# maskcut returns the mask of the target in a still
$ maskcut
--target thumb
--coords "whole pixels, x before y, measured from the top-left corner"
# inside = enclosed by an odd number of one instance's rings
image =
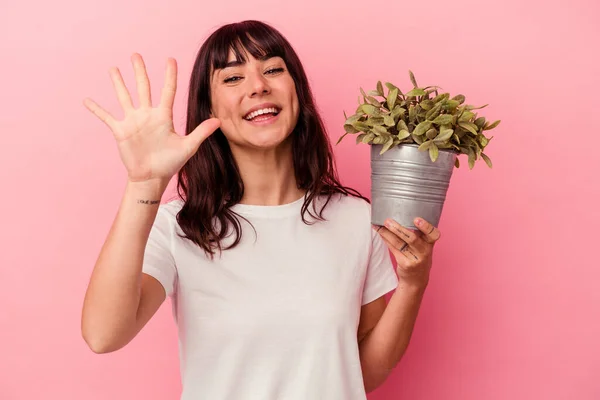
[[[192,147],[196,150],[201,144],[207,138],[217,129],[220,127],[220,120],[216,118],[210,118],[205,120],[200,124],[188,135],[187,134],[186,140],[190,141]]]

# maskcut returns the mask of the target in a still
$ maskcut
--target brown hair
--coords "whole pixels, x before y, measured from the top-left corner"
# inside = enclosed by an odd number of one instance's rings
[[[317,216],[308,211],[310,216],[323,221],[322,212],[334,194],[352,195],[370,201],[354,189],[342,186],[338,178],[330,142],[321,118],[316,109],[309,83],[301,62],[289,42],[274,28],[260,21],[249,20],[222,26],[210,35],[201,47],[195,61],[190,81],[187,111],[186,136],[203,121],[209,118],[211,106],[210,87],[211,72],[224,67],[228,60],[229,53],[232,49],[238,61],[245,62],[244,50],[256,58],[268,56],[279,56],[285,61],[287,68],[295,83],[300,112],[297,124],[291,134],[294,169],[298,187],[308,192],[301,210],[303,222],[309,224],[305,217],[309,205],[316,195],[326,195],[327,199]],[[242,217],[228,208],[240,201],[244,192],[244,186],[227,140],[221,130],[217,129],[199,148],[178,173],[177,191],[184,203],[176,218],[186,238],[194,242],[213,258],[215,248],[222,252],[221,240],[228,236],[228,223],[232,223],[235,233],[235,241],[224,249],[234,248],[241,239],[242,229],[238,217]]]

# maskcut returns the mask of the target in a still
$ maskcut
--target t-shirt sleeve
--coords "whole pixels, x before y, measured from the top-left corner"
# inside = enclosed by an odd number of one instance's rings
[[[177,276],[177,272],[175,263],[171,248],[172,229],[169,222],[169,214],[165,209],[165,205],[160,205],[155,220],[151,229],[144,253],[142,272],[147,274],[155,278],[161,283],[165,290],[167,296],[170,296],[175,291],[175,283]]]
[[[366,278],[363,293],[362,306],[373,301],[396,288],[398,284],[398,278],[394,269],[390,255],[386,244],[378,233],[371,229],[372,246],[368,264]]]

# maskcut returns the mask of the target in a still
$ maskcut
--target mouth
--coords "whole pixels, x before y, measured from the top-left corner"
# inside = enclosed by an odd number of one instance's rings
[[[242,118],[253,125],[267,125],[273,123],[277,120],[281,110],[279,107],[267,107],[248,113]]]

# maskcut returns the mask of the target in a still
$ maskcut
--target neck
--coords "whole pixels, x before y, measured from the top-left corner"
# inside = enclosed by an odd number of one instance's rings
[[[278,205],[287,204],[299,199],[306,191],[298,188],[293,163],[293,158],[291,148],[291,141],[287,141],[279,147],[271,149],[254,149],[231,147],[233,155],[238,165],[244,186],[244,193],[240,203],[252,205]]]

